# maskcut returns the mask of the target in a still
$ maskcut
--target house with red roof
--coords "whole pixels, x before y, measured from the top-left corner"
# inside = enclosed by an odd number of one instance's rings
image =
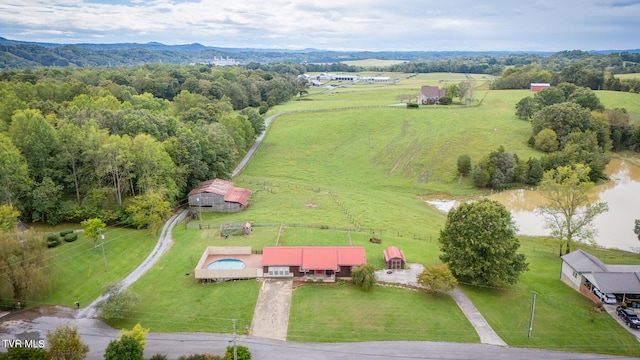
[[[249,198],[251,194],[250,190],[243,188],[234,187],[233,182],[220,179],[211,179],[203,182],[197,187],[191,191],[188,195],[189,206],[200,211],[221,212],[237,212],[243,210],[249,203]]]
[[[398,269],[400,270],[405,268],[406,262],[403,252],[398,248],[394,246],[390,246],[384,250],[385,264],[386,269]]]
[[[333,281],[337,278],[350,278],[352,269],[366,263],[366,255],[364,247],[358,246],[272,246],[263,248],[262,259],[262,264],[264,277],[288,277],[329,281]]]

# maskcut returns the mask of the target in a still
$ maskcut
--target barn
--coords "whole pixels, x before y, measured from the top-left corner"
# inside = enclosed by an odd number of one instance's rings
[[[285,277],[300,278],[304,280],[312,280],[333,281],[337,278],[350,278],[352,269],[366,263],[366,256],[364,247],[360,246],[272,246],[263,248],[262,261],[263,272],[265,277]]]
[[[545,89],[550,87],[550,84],[548,83],[531,83],[530,85],[530,89],[532,92],[536,92],[540,90]]]
[[[394,246],[390,246],[384,250],[385,264],[386,269],[394,269],[401,270],[405,268],[406,262],[403,252],[398,248]]]
[[[188,195],[189,206],[193,209],[200,211],[211,212],[235,212],[242,211],[249,203],[249,198],[251,194],[250,190],[243,188],[234,187],[233,182],[220,179],[212,179],[201,183],[198,187],[192,190]]]

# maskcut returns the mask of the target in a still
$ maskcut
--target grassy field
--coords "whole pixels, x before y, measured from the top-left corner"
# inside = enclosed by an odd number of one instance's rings
[[[639,79],[640,77],[640,73],[631,73],[627,74],[617,74],[613,75],[617,78],[622,79]]]
[[[453,300],[447,295],[434,296],[421,292],[389,287],[377,287],[368,293],[349,285],[335,286],[304,285],[294,290],[291,308],[290,322],[287,340],[310,342],[328,342],[414,340],[448,341],[455,342],[479,342],[479,337]]]
[[[95,249],[92,241],[85,238],[82,232],[78,233],[79,237],[75,242],[67,243],[62,241],[60,246],[47,250],[52,260],[52,279],[51,288],[54,290],[39,300],[40,304],[45,305],[58,304],[62,305],[73,306],[75,301],[80,301],[81,305],[87,305],[101,294],[105,285],[113,284],[121,280],[140,264],[149,254],[157,242],[157,237],[152,235],[147,231],[124,228],[108,227],[105,232],[105,241],[104,246],[107,272],[106,273],[101,248]],[[77,229],[81,227],[77,224],[72,225],[41,228],[50,232],[66,229]]]
[[[457,156],[468,153],[474,163],[501,145],[525,159],[542,155],[526,145],[531,133],[530,123],[517,119],[514,114],[516,101],[532,94],[526,90],[497,91],[477,90],[476,97],[482,100],[480,106],[422,107],[415,110],[400,108],[365,108],[325,111],[338,108],[387,105],[397,102],[397,94],[417,92],[422,84],[436,84],[464,79],[466,74],[421,74],[394,84],[359,84],[324,93],[315,90],[301,101],[291,101],[272,111],[325,110],[316,112],[295,112],[278,117],[251,163],[233,182],[254,191],[251,206],[241,213],[226,214],[204,213],[202,222],[203,230],[189,229],[182,225],[174,230],[175,244],[153,269],[132,286],[142,299],[139,306],[125,319],[112,325],[129,328],[139,322],[155,331],[196,331],[231,332],[231,318],[238,319],[239,329],[250,323],[259,289],[257,281],[201,285],[185,273],[190,273],[207,245],[249,245],[256,249],[275,244],[286,245],[360,245],[366,248],[368,262],[379,268],[383,266],[382,249],[392,245],[401,247],[410,262],[432,265],[440,263],[437,238],[447,216],[424,203],[425,198],[475,198],[482,195],[467,179],[459,180],[456,174]],[[522,250],[529,258],[530,268],[518,284],[508,289],[494,289],[463,286],[464,290],[499,334],[509,345],[640,356],[640,348],[635,340],[607,315],[592,313],[593,304],[559,281],[560,261],[556,252],[557,244],[541,238],[522,238]],[[411,290],[376,287],[370,294],[345,286],[304,286],[294,290],[289,333],[290,339],[303,341],[430,340],[477,342],[477,338],[449,297],[432,297]],[[606,107],[625,107],[631,113],[640,113],[640,95],[621,93],[597,92]],[[218,237],[218,226],[223,223],[251,221],[255,228],[251,236]],[[589,249],[607,263],[640,263],[640,258],[612,250]],[[538,294],[533,336],[526,338],[533,290]],[[382,244],[373,244],[367,240],[373,236],[382,239]],[[100,263],[93,260],[92,274],[99,270]],[[75,273],[64,273],[60,279],[74,278]]]

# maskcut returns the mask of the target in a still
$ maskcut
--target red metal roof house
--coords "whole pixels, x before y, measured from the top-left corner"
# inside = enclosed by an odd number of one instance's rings
[[[264,247],[262,257],[263,272],[265,277],[290,277],[310,279],[321,279],[325,281],[333,281],[337,278],[349,278],[353,268],[366,263],[366,255],[364,247],[358,246],[272,246],[274,247]]]
[[[398,248],[394,246],[385,249],[384,252],[385,261],[385,265],[387,269],[404,269],[406,263],[405,258],[403,252]]]
[[[190,208],[196,208],[201,211],[224,212],[235,212],[243,210],[248,204],[251,191],[247,189],[234,187],[233,182],[219,179],[213,179],[202,182],[198,187],[194,189],[188,194],[189,204]]]

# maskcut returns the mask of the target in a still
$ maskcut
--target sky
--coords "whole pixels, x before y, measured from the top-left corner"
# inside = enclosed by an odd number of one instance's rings
[[[573,50],[627,50],[640,48],[640,0],[344,0],[57,0],[0,0],[0,37],[15,40],[71,44],[78,43],[115,43],[130,42],[143,43],[155,41],[170,45],[198,43],[208,46],[299,50],[308,48],[345,51],[550,51]]]

